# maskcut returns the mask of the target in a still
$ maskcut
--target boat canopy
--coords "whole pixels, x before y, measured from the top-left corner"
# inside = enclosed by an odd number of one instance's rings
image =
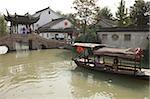
[[[102,44],[90,43],[74,43],[73,46],[77,46],[90,48],[101,47],[106,47],[106,44]]]
[[[135,60],[135,59],[139,61],[141,59],[142,55],[142,50],[140,48],[130,49],[132,48],[125,49],[115,48],[111,48],[103,47],[105,48],[101,48],[99,49],[94,51],[94,55],[101,56],[105,56],[116,57],[128,59]]]

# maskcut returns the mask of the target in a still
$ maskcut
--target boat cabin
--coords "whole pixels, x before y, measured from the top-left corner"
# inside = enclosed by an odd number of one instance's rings
[[[135,74],[137,70],[141,70],[141,59],[143,56],[142,49],[138,48],[134,49],[129,49],[131,48],[127,49],[111,48],[102,48],[100,49],[99,49],[95,51],[94,50],[94,55],[97,59],[98,56],[98,58],[102,57],[101,63],[104,64],[106,65],[104,66],[111,68],[109,69],[122,70],[129,70],[134,71]],[[95,61],[96,65],[99,61]]]

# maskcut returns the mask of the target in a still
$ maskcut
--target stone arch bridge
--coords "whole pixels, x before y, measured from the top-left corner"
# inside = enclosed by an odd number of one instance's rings
[[[16,50],[16,43],[24,43],[28,44],[29,48],[29,49],[33,49],[34,51],[34,49],[49,48],[56,48],[64,46],[65,44],[63,41],[49,40],[42,37],[37,34],[33,33],[31,34],[9,34],[0,38],[0,46],[3,45],[7,46],[9,49],[10,50]]]

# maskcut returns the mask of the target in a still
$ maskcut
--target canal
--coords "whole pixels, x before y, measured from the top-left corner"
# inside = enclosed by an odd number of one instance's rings
[[[0,55],[0,99],[56,99],[60,98],[61,99],[150,99],[149,93],[150,91],[149,86],[149,82],[147,81],[129,77],[127,76],[122,76],[103,73],[84,69],[78,68],[71,60],[71,54],[68,50],[58,49],[51,49],[47,50],[32,51],[20,52],[12,52],[5,55]]]

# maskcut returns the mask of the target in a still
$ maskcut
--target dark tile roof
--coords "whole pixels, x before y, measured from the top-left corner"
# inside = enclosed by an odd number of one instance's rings
[[[136,27],[112,27],[110,28],[100,28],[96,31],[99,32],[146,32],[150,31],[149,28],[150,27],[140,27],[142,28]]]
[[[59,19],[55,19],[50,22],[49,22],[38,28],[38,29],[51,28],[53,26],[66,19],[67,18],[57,18]]]
[[[40,16],[36,17],[34,17],[28,14],[24,15],[20,15],[14,14],[16,15],[11,15],[5,16],[4,14],[4,17],[6,21],[10,21],[14,24],[32,24],[36,22],[40,19]]]
[[[56,32],[61,33],[73,33],[77,31],[75,28],[71,28],[59,29],[54,29],[47,28],[43,29],[37,30],[41,33],[49,32],[54,33]]]
[[[97,23],[95,24],[96,26],[105,27],[116,27],[117,25],[115,21],[102,17],[101,17]]]

